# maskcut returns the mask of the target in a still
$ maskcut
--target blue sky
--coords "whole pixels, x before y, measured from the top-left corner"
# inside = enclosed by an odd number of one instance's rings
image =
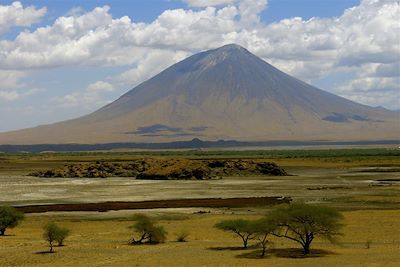
[[[114,100],[122,94],[163,69],[197,52],[234,42],[243,46],[270,63],[288,73],[323,89],[364,104],[395,109],[400,109],[399,77],[400,47],[399,2],[394,0],[323,0],[216,0],[78,1],[47,0],[43,1],[0,1],[0,132],[33,126],[72,118],[89,113]]]
[[[110,5],[112,8],[110,13],[116,17],[127,16],[131,17],[134,21],[150,22],[157,18],[163,11],[169,9],[186,8],[190,7],[187,3],[177,0],[135,0],[131,1],[121,0],[106,1],[88,0],[84,1],[80,0],[50,0],[34,1],[21,1],[25,6],[33,5],[39,7],[48,6],[48,12],[46,20],[36,25],[44,25],[54,19],[65,14],[74,7],[80,7],[87,11],[99,6]],[[260,13],[263,22],[268,23],[281,20],[285,18],[299,16],[305,19],[313,17],[327,17],[340,16],[346,8],[350,8],[359,4],[360,0],[270,0],[268,3],[268,8],[264,10]],[[15,1],[1,1],[5,5],[13,3]]]

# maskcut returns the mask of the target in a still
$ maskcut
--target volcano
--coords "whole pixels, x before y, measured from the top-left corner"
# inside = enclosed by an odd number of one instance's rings
[[[180,62],[175,64],[129,91],[113,102],[90,114],[73,120],[0,134],[0,144],[57,144],[78,143],[83,144],[125,142],[163,142],[194,139],[213,140],[225,139],[247,141],[292,140],[329,140],[333,141],[372,140],[397,140],[400,135],[399,112],[359,104],[319,89],[284,73],[238,45],[230,44],[222,47],[193,55]]]

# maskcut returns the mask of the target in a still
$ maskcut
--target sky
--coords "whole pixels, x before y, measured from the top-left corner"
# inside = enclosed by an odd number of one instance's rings
[[[89,113],[114,100],[137,85],[171,65],[195,53],[231,43],[239,44],[281,70],[324,90],[370,106],[380,106],[394,110],[400,110],[400,0],[189,0],[114,0],[104,1],[90,0],[84,1],[72,0],[10,1],[0,0],[0,132],[35,126],[78,117]]]

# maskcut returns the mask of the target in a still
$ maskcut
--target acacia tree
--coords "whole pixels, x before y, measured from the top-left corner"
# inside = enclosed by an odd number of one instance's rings
[[[59,246],[63,246],[63,242],[65,239],[69,234],[69,229],[60,227],[53,222],[49,222],[44,228],[43,238],[48,242],[49,246],[49,252],[52,253],[53,251],[54,243],[57,242]]]
[[[240,219],[235,219],[237,220],[225,220],[218,223],[213,226],[219,229],[225,231],[232,232],[237,235],[242,239],[243,244],[243,248],[247,248],[248,242],[250,239],[254,239],[255,235],[255,229],[252,221]]]
[[[58,234],[56,240],[58,244],[58,246],[64,246],[64,240],[69,236],[70,232],[70,230],[66,228],[59,227]]]
[[[275,220],[268,218],[262,218],[252,223],[252,227],[255,236],[262,248],[261,257],[264,257],[266,253],[268,243],[270,242],[268,238],[272,235],[277,228],[278,226],[277,222]]]
[[[56,224],[52,222],[49,222],[44,228],[43,238],[48,242],[50,250],[49,248],[49,253],[53,253],[53,247],[54,243],[56,240],[58,232],[58,228]]]
[[[147,216],[143,214],[136,214],[133,218],[137,222],[133,225],[129,227],[135,230],[135,232],[139,233],[139,238],[132,237],[130,244],[140,244],[147,243],[154,244],[161,243],[165,242],[167,233],[164,228],[165,227],[155,225],[153,221]]]
[[[14,208],[10,206],[0,206],[0,236],[4,235],[7,228],[12,228],[16,227],[19,223],[20,221],[24,219],[24,215],[23,213],[18,211]]]
[[[284,207],[278,208],[269,214],[270,219],[275,221],[280,225],[279,230],[274,233],[275,236],[289,239],[302,245],[304,255],[309,254],[312,241],[318,236],[325,238],[334,243],[336,236],[341,235],[340,230],[344,224],[341,223],[343,216],[338,211],[332,208],[323,206],[311,205],[303,203],[294,203]]]

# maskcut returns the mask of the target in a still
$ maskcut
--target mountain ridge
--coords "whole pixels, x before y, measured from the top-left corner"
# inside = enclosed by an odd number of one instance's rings
[[[207,140],[229,139],[253,141],[282,140],[370,140],[395,139],[400,135],[399,113],[366,106],[316,88],[281,71],[254,55],[244,48],[233,43],[222,47],[202,52],[189,57],[171,66],[129,91],[113,102],[88,115],[75,119],[50,125],[6,133],[0,133],[0,144],[38,144],[48,140],[54,143],[164,142],[195,138]]]

